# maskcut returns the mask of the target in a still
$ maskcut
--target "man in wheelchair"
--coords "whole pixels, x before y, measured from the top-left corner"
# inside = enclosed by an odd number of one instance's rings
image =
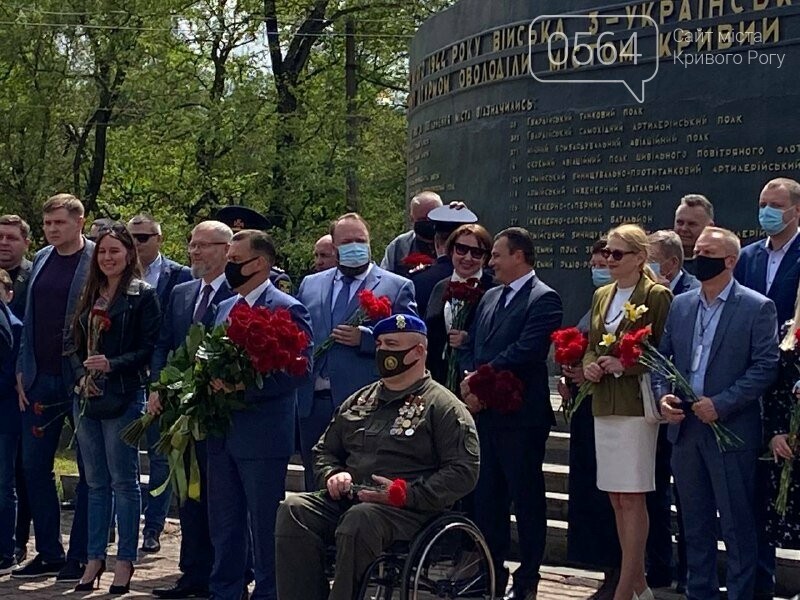
[[[276,565],[279,600],[351,600],[370,564],[396,540],[410,540],[433,516],[446,510],[475,487],[479,471],[479,444],[473,419],[463,403],[446,388],[432,380],[425,369],[427,342],[425,323],[414,315],[395,315],[379,322],[374,329],[377,365],[382,379],[359,390],[343,403],[314,449],[315,473],[320,491],[291,496],[279,507],[276,528]],[[331,589],[325,575],[326,545],[336,542],[335,578]]]

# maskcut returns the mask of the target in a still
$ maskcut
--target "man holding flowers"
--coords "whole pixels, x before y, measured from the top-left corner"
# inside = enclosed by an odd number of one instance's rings
[[[307,276],[301,285],[296,298],[309,309],[316,348],[312,381],[298,391],[298,411],[301,454],[305,471],[306,491],[314,490],[311,449],[324,431],[337,407],[356,390],[376,380],[378,376],[374,363],[375,343],[371,328],[377,321],[394,313],[415,314],[417,309],[413,282],[379,267],[371,261],[370,234],[367,222],[357,213],[347,213],[335,220],[330,229],[338,260],[338,267]]]
[[[248,538],[252,539],[256,585],[252,598],[275,600],[274,558],[274,531],[276,510],[285,493],[285,477],[289,459],[294,449],[295,411],[297,388],[309,380],[311,345],[304,351],[307,361],[305,373],[277,371],[263,377],[262,385],[243,389],[244,409],[233,411],[231,425],[226,435],[208,437],[208,496],[209,528],[214,551],[214,560],[209,583],[211,596],[222,600],[240,600],[244,588]],[[270,283],[269,274],[277,253],[268,234],[255,230],[243,230],[233,236],[227,255],[226,280],[236,295],[219,304],[216,324],[225,323],[236,304],[246,303],[250,307],[265,307],[271,311],[287,309],[292,320],[311,339],[311,324],[308,312],[302,304]],[[219,391],[229,392],[241,387],[240,381],[218,381],[212,384]]]
[[[670,423],[669,437],[673,445],[672,466],[681,502],[686,539],[688,571],[687,597],[703,600],[718,597],[716,530],[716,513],[719,512],[723,539],[728,553],[726,583],[730,600],[750,600],[754,595],[757,555],[757,538],[754,500],[757,462],[762,430],[759,399],[776,377],[779,358],[776,311],[773,301],[733,281],[733,271],[739,257],[740,243],[735,233],[721,228],[706,227],[695,244],[697,277],[701,282],[701,289],[677,296],[671,305],[659,351],[672,361],[699,400],[689,404],[675,393],[670,393],[665,380],[654,373],[654,391],[661,396],[661,412]],[[710,424],[719,422],[742,441],[734,447],[719,446]]]

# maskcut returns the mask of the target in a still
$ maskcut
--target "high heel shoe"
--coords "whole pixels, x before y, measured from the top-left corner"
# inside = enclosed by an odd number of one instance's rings
[[[114,595],[121,595],[129,593],[130,589],[130,583],[133,575],[136,570],[131,562],[130,567],[130,573],[127,582],[123,585],[111,585],[109,589],[109,594]]]
[[[75,585],[74,590],[78,592],[83,591],[87,591],[91,592],[95,589],[99,589],[100,579],[106,568],[106,561],[101,559],[99,569],[92,579],[86,582],[82,581]]]

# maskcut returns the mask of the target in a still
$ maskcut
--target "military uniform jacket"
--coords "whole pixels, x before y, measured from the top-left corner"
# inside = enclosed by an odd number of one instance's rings
[[[349,472],[356,484],[374,485],[371,475],[405,479],[408,483],[406,508],[419,511],[440,512],[447,509],[473,489],[477,481],[479,469],[479,444],[473,419],[464,405],[449,390],[437,383],[426,373],[425,377],[403,391],[390,391],[379,381],[360,389],[341,405],[323,436],[314,448],[315,471],[320,489],[324,489],[328,478],[338,472]]]

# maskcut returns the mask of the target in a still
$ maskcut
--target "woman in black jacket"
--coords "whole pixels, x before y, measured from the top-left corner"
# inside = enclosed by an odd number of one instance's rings
[[[466,224],[457,228],[449,237],[446,244],[447,252],[453,263],[454,270],[452,276],[442,280],[435,285],[429,299],[425,319],[428,330],[428,351],[427,366],[434,380],[447,386],[448,364],[446,350],[450,345],[450,335],[460,340],[459,334],[469,330],[478,302],[470,302],[466,319],[460,331],[455,326],[453,320],[455,307],[458,301],[449,298],[448,290],[455,283],[473,282],[480,295],[493,286],[493,278],[485,269],[492,246],[492,238],[485,228],[477,224]],[[462,375],[460,375],[450,390],[459,395],[459,386]]]
[[[88,488],[88,562],[82,579],[76,587],[76,591],[90,591],[99,581],[104,570],[113,494],[119,535],[114,580],[109,591],[113,594],[127,593],[137,557],[138,536],[141,495],[138,478],[138,451],[120,440],[120,431],[141,415],[144,406],[147,371],[160,327],[160,311],[155,290],[139,278],[141,269],[133,239],[123,224],[116,223],[109,228],[100,231],[87,280],[73,320],[73,338],[75,346],[71,350],[71,362],[74,369],[77,399],[75,406],[76,435],[82,451]]]

